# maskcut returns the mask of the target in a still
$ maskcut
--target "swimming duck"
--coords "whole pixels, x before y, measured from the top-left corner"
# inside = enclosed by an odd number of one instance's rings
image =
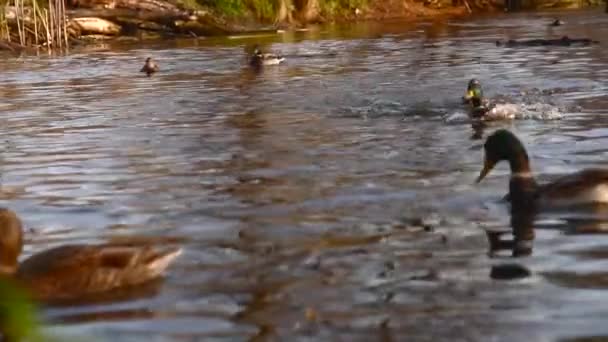
[[[71,300],[124,287],[142,284],[161,276],[169,265],[182,251],[178,248],[155,248],[151,246],[111,245],[67,245],[53,248],[31,256],[19,265],[18,258],[22,250],[22,224],[18,216],[10,209],[0,208],[0,275],[13,276],[17,283],[25,287],[35,299],[44,301]]]
[[[524,207],[558,207],[598,203],[608,203],[608,169],[586,169],[560,178],[552,182],[541,185],[537,184],[531,172],[529,158],[523,144],[514,134],[507,130],[502,129],[495,132],[488,137],[484,145],[485,156],[484,161],[484,166],[477,180],[478,183],[491,171],[498,162],[505,160],[509,162],[511,170],[508,199],[512,204],[527,209]]]
[[[257,45],[254,50],[253,54],[250,58],[250,65],[256,67],[267,65],[276,65],[281,63],[285,60],[283,56],[275,54],[266,53],[262,53]]]
[[[480,81],[476,79],[471,79],[468,84],[466,93],[463,97],[463,102],[470,105],[470,117],[475,119],[494,120],[514,119],[516,114],[521,110],[517,105],[508,103],[502,104],[491,103],[483,96],[483,92]]]
[[[144,66],[141,68],[140,72],[145,72],[149,78],[153,73],[154,73],[158,71],[159,69],[158,65],[149,57],[148,57],[145,62]]]
[[[564,24],[565,23],[561,20],[557,18],[549,25],[552,26],[560,26]]]
[[[463,97],[463,102],[471,105],[471,116],[475,118],[479,118],[483,116],[488,110],[487,106],[485,105],[483,96],[483,92],[480,81],[476,79],[471,79],[468,84],[466,93]]]

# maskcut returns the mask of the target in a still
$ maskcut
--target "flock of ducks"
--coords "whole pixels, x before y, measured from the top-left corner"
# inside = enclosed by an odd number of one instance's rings
[[[116,244],[88,245],[69,245],[53,248],[32,256],[19,264],[18,260],[23,244],[23,230],[21,221],[13,211],[0,208],[0,273],[11,277],[28,290],[34,298],[44,301],[71,299],[144,283],[161,276],[174,259],[181,253],[181,248],[156,247],[148,245]],[[484,164],[476,183],[481,182],[500,161],[507,161],[511,169],[508,198],[511,204],[536,209],[594,203],[608,203],[608,169],[587,169],[565,176],[547,184],[539,185],[532,175],[529,158],[523,143],[510,131],[501,129],[488,136],[484,146]],[[473,78],[468,85],[462,101],[470,106],[470,116],[475,119],[482,119],[496,107],[484,98],[480,82]],[[256,47],[249,59],[250,66],[276,65],[284,61],[283,56],[263,53]],[[159,70],[159,66],[148,57],[140,71],[150,76]]]
[[[263,67],[261,66],[277,65],[285,61],[285,59],[282,55],[278,54],[268,53],[263,53],[260,48],[256,45],[252,54],[248,58],[248,62],[251,67],[256,68]],[[140,71],[140,72],[145,73],[149,77],[156,72],[160,70],[158,64],[149,57],[148,57]]]

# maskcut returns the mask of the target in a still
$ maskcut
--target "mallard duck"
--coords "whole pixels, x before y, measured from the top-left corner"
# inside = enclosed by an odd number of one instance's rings
[[[471,79],[468,84],[466,93],[463,97],[463,102],[470,105],[470,110],[469,114],[471,118],[486,120],[506,120],[514,119],[516,115],[520,110],[519,106],[512,104],[500,104],[492,103],[485,98],[484,97],[481,83],[476,79]]]
[[[13,211],[0,207],[0,274],[14,277],[15,281],[26,288],[34,298],[44,301],[71,300],[124,287],[138,285],[160,277],[169,265],[182,251],[178,248],[157,248],[150,246],[110,245],[67,245],[53,248],[31,256],[19,265],[18,258],[22,250],[22,237],[23,233],[21,220]]]
[[[471,105],[471,116],[475,118],[479,118],[483,116],[489,109],[484,101],[483,92],[480,81],[476,79],[471,79],[468,84],[466,93],[463,97],[463,103]]]
[[[258,46],[256,46],[252,55],[250,58],[250,65],[256,67],[267,65],[276,65],[281,63],[285,60],[283,56],[275,54],[267,53],[262,53]]]
[[[158,65],[149,57],[148,57],[145,62],[144,66],[141,68],[140,72],[145,72],[149,78],[153,73],[154,73],[158,71],[159,69]]]
[[[541,185],[537,184],[531,172],[528,155],[522,143],[514,134],[507,130],[502,129],[495,132],[488,137],[484,145],[485,155],[483,168],[477,180],[477,184],[491,171],[498,162],[505,160],[509,162],[511,170],[511,176],[509,186],[509,193],[506,198],[513,205],[524,207],[558,207],[599,203],[608,203],[608,169],[587,169],[559,178],[552,182]]]

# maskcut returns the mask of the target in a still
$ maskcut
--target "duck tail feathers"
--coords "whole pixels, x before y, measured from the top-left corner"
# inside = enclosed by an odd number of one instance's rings
[[[155,253],[154,257],[148,262],[146,266],[152,275],[161,275],[168,267],[182,252],[181,248],[174,247],[162,250]]]

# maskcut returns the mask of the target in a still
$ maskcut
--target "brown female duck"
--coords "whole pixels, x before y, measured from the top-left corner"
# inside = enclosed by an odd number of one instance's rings
[[[182,251],[178,248],[155,248],[151,246],[107,245],[69,245],[53,248],[34,255],[19,264],[17,259],[22,250],[22,224],[17,215],[11,210],[0,208],[0,274],[11,276],[28,290],[35,299],[46,301],[69,300],[120,288],[142,284],[161,276],[169,265]]]
[[[145,62],[144,66],[141,68],[140,72],[145,72],[148,77],[152,76],[151,75],[159,70],[159,68],[156,62],[155,62],[149,57],[148,57]]]
[[[538,186],[532,175],[528,155],[522,143],[514,134],[507,130],[502,129],[495,132],[488,137],[484,145],[485,155],[483,168],[477,180],[478,183],[491,171],[498,162],[505,160],[509,162],[511,170],[508,199],[513,205],[549,207],[558,207],[582,205],[596,203],[608,203],[608,169],[586,169],[569,175],[563,176],[552,182]]]

